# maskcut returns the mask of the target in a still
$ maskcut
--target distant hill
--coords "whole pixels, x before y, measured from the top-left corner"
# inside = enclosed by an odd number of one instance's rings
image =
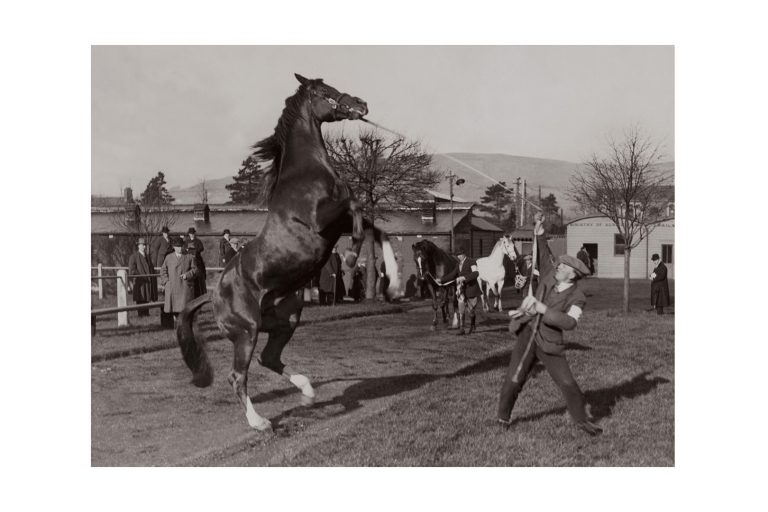
[[[528,197],[537,198],[540,185],[543,198],[551,193],[555,195],[559,204],[564,210],[566,217],[574,205],[565,195],[570,178],[581,164],[566,161],[499,154],[467,153],[434,154],[432,164],[434,168],[446,172],[451,171],[467,182],[454,188],[454,195],[470,201],[479,202],[485,190],[492,182],[453,160],[449,156],[454,158],[486,174],[499,181],[505,181],[508,187],[514,190],[516,177],[526,180]],[[229,192],[225,189],[225,185],[233,182],[232,176],[205,181],[208,192],[208,200],[210,204],[223,204],[230,200]],[[167,190],[176,199],[175,204],[190,204],[199,202],[199,186],[184,188],[175,187]],[[433,189],[446,194],[450,191],[448,182],[444,181]],[[664,162],[659,167],[674,174],[674,162]]]
[[[230,199],[229,191],[225,189],[225,185],[233,183],[232,175],[227,177],[206,180],[206,188],[208,192],[208,204],[222,204],[227,203]],[[200,197],[200,188],[198,184],[194,186],[185,188],[176,187],[168,188],[168,192],[175,198],[175,204],[192,204],[201,202]]]

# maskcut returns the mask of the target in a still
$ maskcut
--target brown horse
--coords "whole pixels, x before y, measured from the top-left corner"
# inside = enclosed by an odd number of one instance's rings
[[[449,304],[453,304],[454,314],[457,310],[456,299],[456,287],[454,283],[438,284],[435,279],[440,279],[454,270],[458,264],[458,260],[444,251],[428,240],[422,240],[412,245],[413,254],[420,280],[425,280],[432,298],[434,314],[431,330],[436,330],[439,308],[442,314],[443,324],[449,324]]]
[[[302,298],[297,293],[324,265],[342,233],[352,233],[353,247],[345,256],[349,265],[353,267],[368,229],[381,246],[390,282],[389,294],[399,294],[397,264],[387,236],[363,216],[348,186],[332,168],[321,132],[321,123],[359,119],[369,111],[363,100],[337,90],[318,79],[312,80],[296,75],[300,85],[295,94],[288,98],[273,135],[254,145],[254,156],[260,160],[272,162],[266,173],[268,216],[262,232],[227,264],[214,291],[190,302],[178,318],[177,337],[184,360],[193,373],[193,384],[200,387],[210,386],[213,379],[213,370],[205,352],[204,341],[195,337],[192,328],[195,313],[204,304],[212,300],[217,326],[234,344],[234,362],[228,380],[244,408],[249,425],[258,430],[271,429],[271,423],[255,411],[247,392],[247,375],[259,332],[268,332],[268,340],[258,359],[261,365],[283,376],[302,391],[302,403],[309,405],[314,402],[315,393],[308,378],[282,364],[281,354],[299,323],[303,305]]]

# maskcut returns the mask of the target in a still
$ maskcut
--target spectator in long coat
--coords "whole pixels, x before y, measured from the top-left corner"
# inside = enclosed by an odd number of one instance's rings
[[[149,255],[146,250],[147,245],[144,238],[140,238],[137,242],[137,251],[129,256],[128,269],[129,278],[136,275],[145,277],[136,277],[132,279],[133,293],[133,299],[135,304],[141,304],[157,301],[157,290],[155,277],[146,277],[147,274],[154,274],[153,265]],[[137,312],[139,316],[149,316],[149,309],[141,309]]]
[[[161,283],[164,287],[164,312],[177,316],[186,304],[194,298],[194,285],[198,270],[197,270],[195,258],[189,254],[183,254],[182,250],[184,242],[180,237],[172,241],[173,253],[166,256],[161,268]]]
[[[654,265],[654,269],[650,275],[651,285],[651,304],[659,315],[663,315],[663,308],[670,306],[670,296],[667,275],[667,269],[665,265],[661,260],[658,254],[653,254],[651,260]]]
[[[153,241],[150,251],[151,260],[154,267],[159,268],[161,267],[167,255],[173,252],[173,250],[169,233],[169,229],[167,226],[163,226],[161,232],[161,236]]]
[[[346,264],[346,259],[342,258],[341,261],[342,278],[344,291],[343,294],[347,296],[351,296],[351,293],[354,273],[357,266],[356,262],[351,267]],[[347,251],[352,251],[351,247]]]
[[[321,270],[319,286],[320,292],[320,304],[332,304],[334,300],[334,293],[336,296],[336,301],[340,302],[343,297],[343,283],[341,273],[341,259],[337,252],[336,246],[334,247],[328,260]]]
[[[228,252],[231,250],[231,233],[229,229],[225,229],[222,234],[222,237],[219,241],[219,264],[224,267],[228,261],[226,257]]]
[[[224,257],[222,262],[225,267],[229,262],[239,251],[239,240],[236,238],[230,238],[224,253]]]
[[[194,296],[195,298],[204,294],[207,292],[206,279],[206,269],[202,254],[204,250],[204,247],[202,241],[196,237],[196,231],[194,227],[188,228],[188,238],[185,244],[186,249],[188,254],[192,255],[195,259],[197,270],[194,286]]]
[[[586,267],[592,274],[594,271],[592,260],[589,254],[586,249],[586,246],[582,245],[581,249],[577,252],[577,257]]]
[[[365,265],[357,265],[353,273],[352,284],[350,294],[354,301],[359,303],[365,296],[365,289],[366,269]]]

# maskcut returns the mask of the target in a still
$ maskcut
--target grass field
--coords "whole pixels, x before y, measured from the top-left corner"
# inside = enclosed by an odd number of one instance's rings
[[[432,308],[411,303],[400,313],[324,322],[333,308],[308,308],[303,318],[316,322],[300,328],[286,350],[285,361],[303,370],[317,387],[318,401],[313,408],[299,407],[295,388],[254,364],[250,369],[254,404],[273,423],[274,433],[259,434],[249,430],[224,376],[231,363],[231,345],[225,341],[209,343],[209,352],[218,376],[212,387],[201,391],[188,385],[189,375],[176,349],[95,362],[92,366],[92,464],[98,465],[461,466],[674,466],[674,315],[658,316],[644,311],[648,304],[648,282],[632,283],[632,314],[621,316],[621,280],[588,280],[583,283],[590,304],[578,329],[567,334],[569,359],[574,374],[586,396],[591,414],[606,432],[593,439],[574,429],[566,414],[564,401],[545,370],[535,368],[515,407],[512,429],[502,430],[494,423],[496,402],[512,343],[504,314],[479,315],[479,332],[470,337],[457,338],[453,331],[428,332]],[[151,343],[154,336],[168,344],[168,331],[158,331],[154,324],[99,334],[92,344]],[[514,307],[520,298],[510,290],[504,306]],[[201,328],[212,339],[219,339],[203,317]],[[374,304],[347,308],[384,308],[393,306]]]

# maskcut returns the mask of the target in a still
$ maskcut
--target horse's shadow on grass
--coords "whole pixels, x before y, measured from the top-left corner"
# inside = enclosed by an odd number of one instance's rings
[[[396,395],[416,389],[439,379],[461,377],[491,371],[507,365],[510,357],[508,350],[449,374],[409,374],[358,379],[359,378],[332,379],[316,383],[316,388],[335,382],[352,381],[359,381],[343,390],[340,394],[328,400],[316,402],[312,408],[316,410],[324,408],[332,410],[337,406],[341,406],[341,410],[328,416],[336,416],[349,413],[363,406],[362,402]],[[262,402],[299,392],[294,388],[289,388],[251,397],[254,403]],[[271,420],[274,428],[278,426],[281,420],[290,416],[299,411],[307,411],[306,407],[296,407],[282,413]]]
[[[274,428],[280,429],[281,421],[296,414],[303,415],[310,410],[328,410],[327,418],[347,414],[360,408],[365,401],[388,397],[414,390],[437,380],[468,376],[498,369],[507,365],[510,357],[508,350],[449,374],[410,374],[359,379],[354,378],[330,379],[316,383],[316,388],[336,382],[351,381],[359,381],[343,390],[339,395],[327,400],[316,402],[311,409],[301,406],[284,411],[271,419]],[[584,392],[586,401],[590,407],[593,420],[599,420],[611,415],[613,407],[622,399],[630,399],[650,393],[660,385],[670,383],[668,379],[661,377],[648,378],[651,372],[643,372],[631,379],[614,386]],[[536,421],[546,416],[563,414],[567,409],[564,405],[517,418],[514,423]],[[254,403],[265,402],[273,399],[299,393],[295,388],[288,388],[251,397]],[[537,363],[530,371],[529,380],[545,369],[541,363]],[[573,344],[577,350],[589,350],[589,347]],[[337,406],[341,406],[340,410],[332,412]]]

